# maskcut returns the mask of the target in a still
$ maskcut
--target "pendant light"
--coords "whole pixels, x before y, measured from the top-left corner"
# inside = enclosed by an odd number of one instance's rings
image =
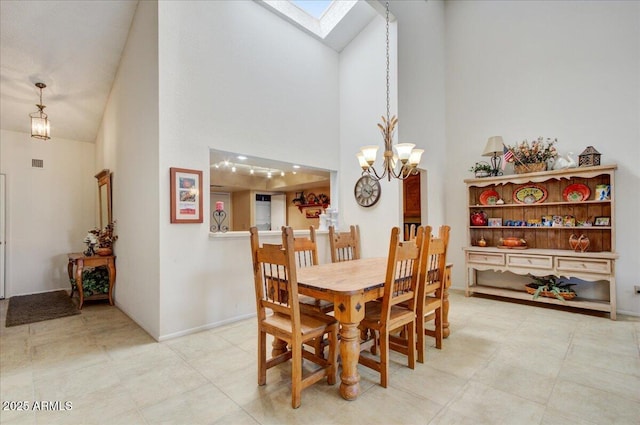
[[[34,85],[40,90],[40,100],[39,104],[36,104],[39,110],[30,114],[31,122],[31,137],[44,140],[50,140],[50,121],[48,120],[48,116],[44,111],[45,106],[42,101],[42,89],[46,87],[46,84],[39,82]]]

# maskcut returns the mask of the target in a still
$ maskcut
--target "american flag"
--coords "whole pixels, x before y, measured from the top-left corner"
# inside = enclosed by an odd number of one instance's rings
[[[512,160],[513,160],[514,155],[512,151],[510,150],[505,146],[504,145],[503,156],[502,169],[504,170],[506,166],[506,164]]]

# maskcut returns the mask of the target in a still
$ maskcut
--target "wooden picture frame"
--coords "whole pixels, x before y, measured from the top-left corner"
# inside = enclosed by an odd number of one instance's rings
[[[605,227],[610,226],[610,217],[604,216],[600,216],[602,217],[595,217],[594,224],[592,225],[597,226]]]
[[[502,226],[502,218],[488,218],[488,226],[491,227],[498,227]]]
[[[170,223],[203,223],[203,212],[202,181],[203,171],[171,167],[170,172]]]

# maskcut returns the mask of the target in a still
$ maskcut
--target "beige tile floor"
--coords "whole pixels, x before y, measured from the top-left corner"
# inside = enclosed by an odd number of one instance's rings
[[[0,397],[2,401],[52,401],[71,402],[71,411],[0,411],[0,424],[342,424],[354,423],[377,424],[640,424],[640,319],[623,316],[618,320],[476,297],[467,298],[456,292],[451,294],[451,334],[440,351],[429,345],[426,364],[418,364],[415,370],[407,369],[404,356],[392,355],[390,386],[385,390],[378,385],[378,375],[360,367],[362,394],[356,401],[347,402],[338,395],[338,388],[321,382],[303,391],[302,406],[296,410],[290,408],[289,366],[285,364],[269,371],[267,385],[259,388],[256,383],[255,353],[256,329],[254,318],[158,344],[116,307],[87,303],[80,315],[10,328],[3,327],[8,301],[0,301]]]

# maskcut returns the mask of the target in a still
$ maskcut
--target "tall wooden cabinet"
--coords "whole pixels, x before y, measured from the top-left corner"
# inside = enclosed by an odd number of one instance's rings
[[[608,312],[614,321],[616,317],[615,252],[615,192],[614,175],[617,165],[598,166],[465,180],[467,187],[469,216],[482,211],[491,222],[478,227],[470,218],[467,225],[467,245],[464,249],[467,273],[466,294],[478,293],[532,301],[532,296],[525,292],[524,288],[520,291],[485,282],[478,284],[477,271],[509,272],[519,275],[547,276],[552,275],[562,278],[578,278],[584,281],[609,283],[608,299],[579,299],[580,285],[575,287],[579,297],[564,302],[553,298],[538,298],[534,301]],[[571,249],[570,235],[583,236],[589,240],[589,246],[584,252]],[[502,245],[501,239],[515,238],[526,240],[526,247],[508,248]],[[477,246],[482,238],[487,246]]]

